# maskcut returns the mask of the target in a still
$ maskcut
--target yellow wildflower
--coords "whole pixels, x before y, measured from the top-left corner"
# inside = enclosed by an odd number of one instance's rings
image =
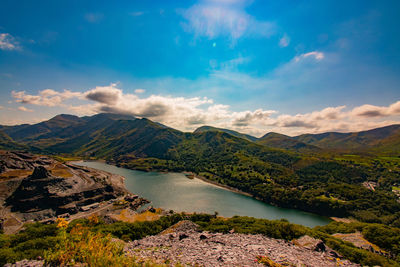
[[[68,220],[67,222],[65,218],[58,218],[56,222],[57,223],[57,227],[60,228],[66,228],[68,225]]]

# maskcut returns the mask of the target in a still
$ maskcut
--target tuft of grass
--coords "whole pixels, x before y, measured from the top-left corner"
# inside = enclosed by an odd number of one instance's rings
[[[56,245],[55,248],[46,251],[44,255],[45,263],[51,266],[63,266],[74,265],[78,263],[85,263],[89,266],[141,266],[136,262],[135,258],[126,256],[123,249],[124,245],[122,241],[113,239],[110,234],[105,235],[99,232],[92,232],[89,227],[85,227],[81,225],[75,225],[67,236],[64,228],[61,232],[61,242]],[[154,266],[149,263],[148,266]]]
[[[278,263],[277,263],[272,260],[267,256],[257,256],[255,261],[259,263],[265,265],[263,266],[274,267],[282,267],[282,265]]]

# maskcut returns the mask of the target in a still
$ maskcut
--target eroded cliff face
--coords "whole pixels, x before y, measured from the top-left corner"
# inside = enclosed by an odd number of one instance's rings
[[[32,174],[23,180],[17,189],[13,192],[11,196],[7,198],[5,204],[11,207],[11,211],[16,212],[30,213],[45,210],[52,210],[58,215],[64,213],[77,213],[79,207],[101,201],[108,200],[118,197],[121,192],[110,184],[105,179],[97,183],[89,177],[84,177],[81,175],[75,175],[71,177],[65,178],[54,176],[43,166],[35,167]]]
[[[78,212],[81,207],[95,203],[118,198],[126,193],[123,183],[123,177],[105,172],[84,167],[61,163],[48,157],[24,153],[0,151],[0,201],[2,212],[0,216],[4,217],[8,211],[16,216],[21,221],[33,220],[37,221],[67,213],[74,214]]]

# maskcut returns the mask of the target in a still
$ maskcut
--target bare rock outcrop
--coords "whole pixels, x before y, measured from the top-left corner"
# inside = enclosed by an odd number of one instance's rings
[[[80,207],[89,205],[93,203],[114,199],[127,193],[123,183],[124,177],[101,171],[69,164],[65,164],[48,157],[35,155],[28,153],[18,152],[0,151],[0,196],[0,204],[4,211],[8,210],[16,216],[12,216],[21,222],[31,220],[42,220],[64,214],[73,214],[78,212]],[[9,216],[6,214],[0,214],[0,218]]]
[[[6,199],[6,205],[11,207],[11,211],[16,212],[36,212],[46,210],[53,210],[56,215],[67,213],[74,213],[78,212],[78,207],[101,201],[117,198],[122,193],[112,187],[112,185],[104,183],[91,182],[79,176],[64,178],[51,175],[46,168],[40,166],[35,168],[32,174],[22,181],[20,185],[9,198]]]
[[[126,245],[125,249],[128,254],[144,260],[148,259],[173,266],[178,263],[185,266],[265,266],[258,262],[257,258],[261,256],[266,256],[272,261],[283,266],[360,266],[344,259],[338,260],[325,252],[295,245],[291,242],[271,238],[261,235],[255,235],[232,233],[228,234],[204,232],[200,231],[198,226],[191,222],[187,221],[182,221],[156,236],[149,236],[140,240],[130,242]]]
[[[326,247],[322,240],[316,239],[311,237],[307,235],[304,235],[298,239],[294,240],[294,244],[311,250],[318,251],[326,251]]]

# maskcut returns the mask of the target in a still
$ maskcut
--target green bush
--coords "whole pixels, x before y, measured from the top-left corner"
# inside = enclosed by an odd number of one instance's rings
[[[6,263],[13,262],[24,259],[35,259],[39,256],[43,256],[44,252],[50,248],[54,247],[59,241],[59,238],[57,237],[58,231],[56,225],[45,225],[38,223],[33,224],[27,224],[26,229],[14,235],[9,236],[2,234],[0,236],[0,265],[4,265]]]

